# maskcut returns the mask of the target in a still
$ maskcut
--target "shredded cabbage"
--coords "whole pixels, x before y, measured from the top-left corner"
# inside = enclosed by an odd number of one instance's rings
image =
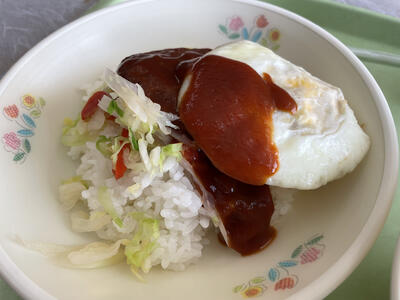
[[[104,95],[98,103],[98,107],[102,109],[103,111],[107,112],[108,108],[110,104],[113,99],[109,97],[106,95]],[[112,115],[114,115],[113,113]]]
[[[117,213],[113,205],[110,194],[107,187],[103,186],[102,186],[98,188],[98,200],[102,205],[105,211],[106,212],[111,216],[115,224],[116,224],[120,227],[123,227],[123,223],[121,219]]]
[[[74,266],[78,266],[81,268],[96,268],[100,266],[110,265],[110,263],[114,264],[118,261],[122,261],[123,257],[123,252],[121,248],[121,244],[129,242],[123,239],[119,240],[112,244],[100,242],[95,242],[88,244],[82,248],[78,250],[70,252],[67,256],[69,260]]]
[[[125,145],[130,143],[127,138],[121,137],[115,137],[114,140],[113,144],[111,147],[111,149],[112,153],[111,158],[113,165],[114,167],[117,161],[119,152],[122,150]]]
[[[161,148],[162,147],[158,146],[154,148],[150,151],[149,158],[151,162],[154,167],[158,166],[160,162]]]
[[[141,278],[137,271],[140,268],[144,273],[148,273],[151,268],[151,264],[145,262],[150,258],[150,254],[158,247],[157,241],[160,235],[159,227],[159,223],[157,219],[148,218],[142,213],[132,213],[132,215],[138,222],[138,228],[135,235],[130,241],[125,244],[125,254],[127,258],[127,262],[131,267],[132,272],[137,276]]]
[[[51,257],[71,252],[71,251],[79,249],[79,246],[71,246],[55,244],[51,243],[37,242],[33,242],[24,240],[20,237],[19,236],[15,236],[15,241],[22,246],[30,250],[40,253],[45,256]]]
[[[135,173],[139,173],[146,169],[142,161],[141,160],[140,155],[138,151],[130,151],[124,153],[124,163],[127,168],[131,170],[135,171]]]
[[[147,150],[147,142],[142,138],[138,140],[138,143],[139,151],[141,159],[144,164],[147,171],[150,171],[151,169],[151,165],[149,157]]]
[[[81,176],[73,176],[68,179],[63,180],[61,183],[62,184],[67,184],[75,182],[80,182],[87,188],[89,188],[90,184],[90,182],[86,180],[83,180]]]
[[[70,217],[71,221],[72,229],[77,232],[91,232],[99,230],[112,221],[111,217],[106,212],[98,211],[90,212],[90,216],[87,212],[79,210],[81,211],[76,211],[71,213]]]
[[[72,246],[49,243],[37,242],[29,242],[23,240],[17,236],[15,241],[26,248],[40,253],[45,256],[53,258],[54,262],[65,267],[83,269],[91,269],[104,267],[116,264],[121,262],[124,260],[125,256],[122,246],[130,241],[126,239],[121,239],[112,244],[100,242],[95,242],[84,245],[72,245]]]
[[[132,148],[133,149],[137,151],[139,151],[138,141],[137,140],[134,134],[134,133],[130,127],[129,129],[129,140],[131,144]]]
[[[113,153],[111,147],[112,143],[112,139],[110,138],[108,138],[103,135],[102,135],[100,136],[99,136],[96,142],[96,146],[97,150],[105,156],[105,157],[110,158]]]
[[[129,139],[121,136],[117,136],[112,138],[108,138],[102,135],[100,136],[99,136],[96,142],[96,147],[99,152],[103,154],[106,158],[110,158],[113,162],[113,166],[115,166],[118,156],[119,153],[126,144],[132,144],[132,140]]]
[[[153,129],[158,128],[165,134],[169,134],[171,130],[167,127],[174,128],[178,127],[171,122],[177,119],[175,115],[161,111],[160,105],[151,101],[148,97],[146,97],[141,86],[130,82],[109,69],[106,69],[104,79],[108,86],[117,93],[123,103],[121,105],[124,112],[123,116],[119,116],[118,121],[134,131],[139,133],[143,136],[150,134],[148,138],[149,141],[153,140],[151,136]]]
[[[119,106],[117,102],[118,101],[114,99],[112,100],[111,100],[107,108],[107,112],[111,115],[115,112],[119,117],[123,117],[124,116],[124,112]]]
[[[78,146],[82,145],[88,141],[92,140],[96,135],[97,132],[87,131],[87,124],[81,120],[80,115],[76,120],[72,120],[67,117],[64,121],[63,133],[61,139],[63,145],[71,147],[74,146]]]
[[[87,182],[84,181],[78,176],[70,178],[70,179],[63,182],[62,183],[59,187],[59,199],[61,203],[66,210],[68,210],[72,209],[75,205],[81,198],[81,193],[88,188]]]
[[[151,171],[153,174],[159,171],[162,172],[163,164],[166,158],[171,156],[180,159],[182,155],[181,153],[182,147],[182,143],[175,143],[160,147],[161,146],[157,146],[152,149],[149,154],[148,149],[148,142],[142,138],[138,140],[138,145],[140,157],[147,171]]]
[[[182,156],[181,152],[182,148],[182,143],[175,143],[173,144],[169,144],[161,148],[160,159],[159,163],[161,170],[164,160],[169,156],[175,157],[179,160]]]
[[[73,120],[69,118],[65,118],[63,122],[63,134],[70,129],[75,127],[80,120],[81,120],[80,116],[75,120]]]

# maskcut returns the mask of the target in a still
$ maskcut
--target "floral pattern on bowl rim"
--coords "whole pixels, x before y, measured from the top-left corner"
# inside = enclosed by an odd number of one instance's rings
[[[218,28],[221,33],[225,35],[232,40],[237,40],[242,39],[260,43],[262,45],[269,48],[274,51],[278,50],[280,46],[279,42],[281,37],[281,33],[279,29],[275,27],[272,27],[265,15],[260,15],[256,16],[250,26],[245,26],[243,19],[239,16],[235,15],[226,19],[225,24],[219,24]]]
[[[239,293],[244,298],[250,298],[263,295],[267,290],[276,291],[290,289],[294,288],[300,280],[300,277],[293,272],[294,267],[314,262],[322,256],[325,249],[325,244],[322,243],[324,236],[323,234],[316,234],[295,248],[288,259],[280,261],[275,265],[269,268],[263,275],[257,276],[244,283],[238,285],[233,288],[233,293]]]
[[[35,119],[39,119],[46,104],[45,100],[41,97],[37,99],[33,96],[29,94],[26,94],[21,97],[20,105],[12,104],[4,107],[2,111],[4,116],[10,121],[16,123],[19,127],[14,131],[10,131],[2,135],[2,140],[5,150],[14,154],[13,159],[14,162],[23,163],[32,149],[30,139],[35,134],[36,124]]]

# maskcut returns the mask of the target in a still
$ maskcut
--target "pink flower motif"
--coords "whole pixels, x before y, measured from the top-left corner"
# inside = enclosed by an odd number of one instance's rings
[[[229,24],[229,28],[234,31],[238,31],[240,28],[244,26],[244,24],[242,20],[239,16],[236,16],[231,19]]]
[[[303,252],[304,253],[300,256],[301,260],[301,264],[303,264],[315,261],[316,260],[319,258],[321,251],[318,249],[314,247],[313,247]]]
[[[256,26],[259,28],[265,28],[269,23],[267,19],[264,15],[260,15],[257,19],[256,22]]]
[[[15,150],[19,149],[21,145],[21,141],[17,136],[15,132],[10,132],[5,134],[4,133],[2,140],[3,138],[3,143],[5,144],[6,148],[11,148],[11,150]]]
[[[14,119],[18,117],[19,113],[18,107],[14,104],[9,106],[4,107],[4,112],[6,115],[7,116]]]
[[[288,289],[292,289],[296,284],[296,282],[294,278],[290,277],[286,277],[280,280],[275,284],[274,289],[276,291],[280,289],[283,290]]]

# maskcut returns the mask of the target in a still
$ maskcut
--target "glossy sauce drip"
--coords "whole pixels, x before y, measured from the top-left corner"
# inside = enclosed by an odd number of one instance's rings
[[[248,255],[256,252],[264,248],[272,241],[275,236],[275,232],[274,228],[270,226],[270,220],[274,210],[274,206],[268,185],[257,186],[245,184],[232,178],[217,170],[212,164],[203,151],[197,148],[184,146],[183,156],[191,165],[197,177],[201,182],[204,188],[213,196],[215,207],[226,231],[228,240],[228,246],[243,255]]]
[[[230,176],[245,183],[256,185],[262,185],[266,183],[267,178],[271,176],[279,169],[278,150],[273,141],[273,131],[272,114],[277,108],[292,112],[296,110],[296,102],[284,91],[273,83],[266,73],[263,80],[256,71],[246,64],[220,56],[208,55],[196,62],[191,71],[192,78],[189,86],[184,95],[179,107],[179,115],[187,130],[212,162],[217,169]]]
[[[278,110],[285,111],[291,113],[295,113],[297,110],[297,105],[293,98],[283,89],[281,88],[272,81],[272,79],[269,74],[265,73],[263,73],[263,77],[267,84],[270,86],[271,90],[274,99],[275,108]]]
[[[177,98],[180,86],[178,79],[175,75],[175,69],[180,62],[192,59],[197,58],[210,51],[210,49],[196,49],[176,48],[137,54],[125,58],[121,63],[117,71],[118,74],[131,82],[140,84],[149,98],[154,102],[160,104],[163,111],[176,113],[177,109]]]

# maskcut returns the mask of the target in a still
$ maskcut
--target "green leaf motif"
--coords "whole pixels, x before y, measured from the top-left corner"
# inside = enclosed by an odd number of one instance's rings
[[[266,38],[262,38],[260,42],[261,45],[265,47],[269,46],[268,45],[268,42]]]
[[[265,278],[260,276],[261,277],[256,277],[250,280],[250,282],[254,284],[258,284],[264,282],[265,280]]]
[[[233,292],[236,293],[240,292],[243,288],[244,290],[245,284],[240,284],[242,285],[238,285],[233,288]]]
[[[225,34],[229,34],[228,33],[226,26],[222,25],[219,25],[219,28],[221,31],[222,32]]]
[[[271,47],[271,50],[276,51],[280,48],[280,45],[275,45]]]
[[[316,244],[317,243],[321,240],[322,240],[324,236],[322,235],[318,235],[320,236],[317,236],[309,240],[306,244],[307,246]]]
[[[43,107],[46,105],[46,101],[41,97],[39,99],[40,106]]]
[[[35,109],[31,111],[30,114],[30,115],[32,118],[36,118],[36,119],[40,117],[41,113],[41,111],[37,109]]]
[[[303,249],[303,245],[301,245],[297,247],[292,253],[291,257],[292,259],[297,257],[302,251]]]
[[[240,34],[238,33],[233,33],[228,36],[230,40],[231,39],[236,39],[240,37]]]
[[[22,160],[24,158],[25,154],[24,152],[19,152],[17,153],[16,153],[13,159],[13,161],[17,162]]]
[[[31,145],[28,139],[25,139],[23,143],[23,146],[26,152],[29,153],[30,153],[31,149]]]

